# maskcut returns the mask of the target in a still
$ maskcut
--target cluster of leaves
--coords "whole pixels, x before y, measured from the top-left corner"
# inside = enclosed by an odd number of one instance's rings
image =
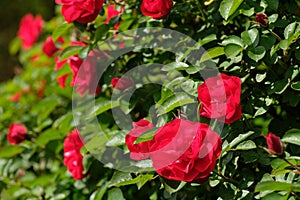
[[[107,68],[99,82],[103,92],[96,96],[95,107],[90,113],[91,121],[95,115],[100,123],[102,134],[96,133],[86,144],[86,148],[82,149],[84,167],[89,176],[79,181],[74,181],[63,164],[63,139],[75,126],[72,110],[72,88],[68,86],[62,90],[55,79],[70,69],[54,71],[55,60],[42,54],[41,47],[42,43],[38,43],[31,50],[19,52],[20,60],[23,67],[22,72],[9,82],[0,85],[0,129],[1,133],[0,164],[0,183],[1,199],[138,199],[142,198],[155,199],[251,199],[295,199],[300,196],[299,168],[294,167],[300,164],[300,117],[298,113],[300,106],[300,65],[299,41],[300,31],[299,1],[260,0],[262,1],[244,0],[177,1],[169,15],[161,20],[155,20],[141,15],[138,2],[132,0],[121,3],[124,10],[120,16],[111,19],[109,24],[104,24],[105,16],[98,16],[94,23],[86,25],[76,23],[66,24],[57,6],[57,16],[45,24],[43,36],[51,35],[55,41],[61,36],[68,41],[74,40],[88,42],[88,47],[67,47],[67,41],[60,55],[61,59],[77,54],[84,60],[90,50],[115,35],[114,25],[120,21],[119,32],[141,27],[162,27],[174,30],[187,35],[194,39],[198,45],[206,49],[199,62],[203,63],[210,62],[217,66],[220,72],[240,77],[242,81],[242,96],[243,118],[230,125],[225,125],[222,130],[218,130],[223,140],[223,150],[217,165],[208,182],[200,185],[166,180],[156,175],[151,169],[151,163],[137,162],[130,166],[135,170],[130,173],[114,170],[122,161],[122,155],[114,151],[114,147],[126,148],[124,144],[125,131],[119,129],[113,117],[111,108],[118,108],[135,121],[146,117],[159,127],[174,118],[180,107],[182,114],[198,115],[197,86],[204,81],[199,72],[209,72],[208,68],[192,66],[184,57],[165,51],[154,49],[135,49],[119,58]],[[165,65],[161,70],[170,76],[175,70],[184,77],[171,79],[162,86],[151,84],[145,85],[137,90],[128,103],[126,93],[120,94],[118,100],[111,102],[112,88],[110,82],[113,77],[120,76],[136,66],[151,63],[160,63]],[[9,124],[19,122],[28,126],[30,139],[19,145],[11,146],[6,140]],[[285,159],[270,156],[263,148],[267,146],[264,137],[269,132],[276,133],[286,144]],[[264,12],[268,17],[268,26],[264,27],[255,21],[255,14]],[[17,92],[27,90],[29,87],[31,92],[24,93],[18,102],[10,102],[11,96]],[[19,39],[12,41],[10,50],[13,54],[19,51]],[[103,164],[98,161],[105,159],[116,160],[113,164]],[[149,74],[149,78],[159,78],[160,72],[156,74]],[[90,126],[89,119],[85,119],[86,126]],[[93,131],[95,127],[85,127]],[[171,91],[182,91],[175,94]],[[34,61],[32,57],[39,55]],[[95,158],[92,154],[100,154]],[[38,95],[42,88],[43,93]]]

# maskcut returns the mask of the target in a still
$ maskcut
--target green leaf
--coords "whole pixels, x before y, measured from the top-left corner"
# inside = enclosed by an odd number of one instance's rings
[[[300,184],[292,183],[270,181],[265,181],[267,182],[261,182],[256,185],[255,192],[259,192],[268,190],[273,191],[289,191],[300,192]]]
[[[86,58],[88,55],[91,49],[91,46],[85,46],[87,47],[83,47],[79,52],[78,55],[82,60]]]
[[[235,57],[242,52],[243,48],[242,46],[235,44],[230,44],[226,45],[224,49],[225,55],[229,58]]]
[[[248,150],[257,148],[256,144],[252,141],[250,140],[246,140],[248,141],[245,141],[239,144],[235,149],[236,150]]]
[[[46,174],[42,175],[39,175],[41,176],[37,177],[33,180],[27,180],[29,181],[23,180],[22,183],[26,186],[32,188],[36,187],[37,186],[45,186],[50,184],[54,178],[54,176],[50,174]]]
[[[169,192],[169,194],[175,193],[176,192],[182,189],[186,184],[186,182],[181,181],[179,185],[175,188],[171,187],[166,181],[168,180],[161,179],[165,189]]]
[[[122,190],[118,188],[114,188],[108,191],[108,193],[107,200],[125,200],[124,196],[123,195]]]
[[[128,181],[132,180],[132,176],[128,173],[119,171],[115,171],[111,179],[108,187],[112,187],[117,185],[126,181]]]
[[[238,45],[242,47],[244,47],[244,45],[243,41],[240,37],[232,35],[233,36],[229,36],[222,41],[222,45],[234,44]]]
[[[59,117],[59,118],[55,120],[53,124],[53,128],[58,129],[68,130],[71,125],[73,117],[73,113],[71,112],[70,112],[63,115]]]
[[[246,44],[250,46],[251,45],[255,47],[255,45],[256,47],[259,41],[259,33],[257,29],[255,28],[254,28],[243,32],[242,31],[241,37]]]
[[[135,178],[131,180],[126,180],[128,181],[121,182],[115,185],[117,187],[129,185],[133,184],[137,184],[139,190],[147,181],[152,180],[153,176],[152,174],[142,174],[140,175]]]
[[[219,10],[220,13],[222,17],[226,20],[235,12],[243,1],[244,0],[223,0],[221,3]]]
[[[53,41],[55,41],[61,36],[72,26],[74,25],[72,24],[65,23],[61,25],[54,30],[52,34]]]
[[[256,81],[260,83],[261,82],[266,78],[267,73],[266,72],[262,74],[256,74]]]
[[[130,26],[134,21],[134,19],[130,18],[129,19],[123,20],[119,27],[120,32],[128,30],[128,29]],[[123,19],[124,14],[122,17]]]
[[[262,46],[257,46],[259,47],[251,48],[249,49],[247,53],[250,58],[257,62],[264,57],[264,56],[266,52],[265,48]]]
[[[127,133],[123,131],[119,131],[120,130],[116,131],[112,131],[115,133],[110,133],[114,135],[115,136],[112,136],[106,144],[106,146],[117,146],[124,145],[125,141],[125,137]]]
[[[37,115],[38,115],[38,122],[39,124],[43,122],[50,114],[56,107],[59,103],[59,100],[55,98],[46,98],[41,101],[33,107],[32,112],[33,113]]]
[[[285,28],[284,33],[284,35],[285,39],[289,39],[291,37],[296,38],[300,31],[300,24],[298,22],[294,22],[290,24]]]
[[[192,103],[196,102],[194,101],[196,100],[192,98],[188,95],[182,92],[178,92],[180,93],[177,93],[172,96],[165,101],[161,103],[160,101],[156,106],[158,114],[158,116],[169,112],[175,108],[181,106]]]
[[[19,50],[21,46],[21,39],[18,37],[15,38],[10,42],[9,47],[9,52],[11,55],[15,55]]]
[[[298,82],[295,82],[291,84],[291,88],[297,91],[300,91],[300,81],[296,81]]]
[[[216,34],[212,34],[210,35],[209,35],[204,38],[200,40],[199,39],[199,44],[202,46],[217,39]]]
[[[224,152],[232,148],[241,142],[246,139],[253,134],[255,133],[252,131],[250,131],[244,134],[239,134],[234,140],[229,143],[229,145],[222,151]]]
[[[143,142],[148,141],[152,139],[153,139],[154,136],[156,131],[158,128],[153,128],[145,132],[141,135],[139,136],[135,142],[135,144],[137,144]]]
[[[81,46],[70,46],[66,48],[65,48],[62,53],[61,52],[60,59],[61,61],[66,59],[70,57],[79,53],[83,47]]]
[[[10,146],[5,146],[0,148],[0,158],[11,158],[23,152],[25,149],[24,147],[15,145],[8,145]]]
[[[101,98],[98,98],[95,102],[95,115],[99,115],[108,110],[116,107],[120,105],[119,101],[112,101],[112,100],[100,97]]]
[[[163,66],[161,70],[164,71],[168,71],[177,69],[178,70],[184,69],[188,67],[189,67],[189,65],[185,63],[181,62],[173,62],[171,63],[170,63],[166,65]]]
[[[109,182],[104,179],[103,178],[100,182],[100,188],[93,192],[92,195],[91,195],[89,200],[102,200],[103,197],[107,190]]]
[[[61,134],[58,130],[52,129],[48,129],[48,130],[44,132],[40,135],[39,136],[36,141],[36,145],[40,146],[44,146],[50,141],[59,139],[63,139],[64,135]]]
[[[256,116],[262,115],[268,111],[263,107],[261,107],[255,112],[254,117],[258,117]]]
[[[98,41],[102,39],[108,31],[109,29],[109,25],[107,24],[103,24],[101,25],[100,25],[97,29],[95,33],[95,40]]]
[[[275,82],[275,83],[272,89],[276,94],[282,94],[287,88],[289,84],[286,80],[282,80]]]
[[[284,50],[287,50],[290,45],[290,44],[289,40],[285,39],[286,40],[281,40],[279,44],[279,47]]]
[[[224,55],[225,51],[224,53],[224,47],[214,47],[210,49],[205,52],[202,56],[200,60],[200,63],[204,62],[211,59],[218,57],[222,55]]]
[[[300,129],[292,129],[288,131],[287,131],[285,135],[283,136],[282,141],[284,142],[293,144],[298,145],[300,146]]]
[[[186,93],[195,97],[199,96],[198,95],[198,91],[197,89],[199,84],[196,82],[190,79],[189,79],[185,81],[181,84],[181,87]]]

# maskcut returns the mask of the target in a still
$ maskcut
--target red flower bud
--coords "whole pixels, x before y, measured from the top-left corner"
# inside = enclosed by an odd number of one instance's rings
[[[266,27],[268,24],[268,18],[266,14],[262,13],[257,13],[255,17],[257,23],[258,22],[261,26]]]
[[[266,135],[266,139],[268,147],[269,153],[272,154],[282,155],[283,153],[283,145],[279,137],[274,134],[270,132]]]

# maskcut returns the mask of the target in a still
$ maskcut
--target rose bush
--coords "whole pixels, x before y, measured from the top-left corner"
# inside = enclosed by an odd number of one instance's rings
[[[300,32],[299,1],[256,1],[250,0],[180,1],[82,1],[60,0],[56,6],[56,16],[44,23],[31,15],[29,25],[21,20],[19,32],[26,33],[24,38],[18,35],[10,44],[10,52],[19,58],[19,66],[13,66],[16,74],[11,80],[0,84],[0,159],[0,199],[74,199],[78,200],[95,199],[237,199],[297,199],[299,195],[300,150],[299,85],[299,58]],[[22,44],[28,38],[29,42],[25,48]],[[123,77],[128,77],[130,81],[124,81]],[[9,127],[17,122],[19,126]],[[42,13],[43,19],[49,19]]]

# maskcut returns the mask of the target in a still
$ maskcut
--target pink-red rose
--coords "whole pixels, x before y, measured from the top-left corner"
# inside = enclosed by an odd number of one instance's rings
[[[154,168],[158,174],[168,179],[190,182],[202,183],[206,181],[216,165],[216,160],[219,156],[221,152],[222,141],[219,135],[210,129],[208,125],[181,119],[175,119],[157,130],[152,140],[135,144],[134,143],[137,137],[146,131],[151,129],[153,126],[151,123],[146,121],[138,122],[137,126],[126,136],[125,140],[126,144],[131,152],[131,158],[137,160],[144,159],[150,157]]]
[[[59,49],[54,42],[51,36],[49,36],[45,41],[42,48],[43,51],[48,57],[52,57]],[[64,42],[63,38],[61,36],[59,39],[58,37],[57,43],[59,43],[63,44]]]
[[[270,132],[266,135],[267,146],[268,144],[268,149],[270,153],[271,154],[275,154],[282,155],[283,153],[283,145],[279,137],[274,134]]]
[[[80,150],[84,144],[83,143],[80,137],[79,133],[77,129],[75,129],[72,131],[73,132],[68,134],[67,138],[65,138],[64,143],[64,164],[68,169],[74,179],[77,180],[83,179],[85,175],[83,174],[84,168],[82,163],[83,157],[80,152]]]
[[[140,160],[145,159],[149,157],[149,142],[145,142],[137,144],[134,144],[134,143],[139,136],[145,132],[155,127],[154,126],[151,122],[142,119],[137,122],[133,122],[133,129],[127,134],[125,138],[125,142],[130,152],[130,157],[135,160]]]
[[[22,46],[24,49],[28,49],[32,47],[33,45],[37,40],[41,32],[44,22],[41,16],[39,15],[38,14],[35,18],[32,14],[27,14],[21,19],[20,26],[20,27],[18,31],[18,37],[21,38],[22,42]]]
[[[233,76],[229,76],[225,74],[222,74],[217,76],[206,79],[205,82],[198,87],[198,98],[201,103],[200,111],[200,115],[209,118],[216,118],[228,124],[230,124],[242,117],[242,109],[240,104],[241,86],[241,82],[240,78]]]
[[[56,0],[55,2],[58,4],[62,4],[62,14],[67,22],[70,23],[75,21],[77,22],[86,24],[95,20],[99,13],[99,12],[103,6],[104,0]]]
[[[97,59],[103,56],[100,51],[91,51],[84,61],[82,61],[79,57],[73,56],[73,57],[69,59],[70,66],[73,72],[73,78],[71,84],[71,85],[76,87],[76,90],[82,97],[86,91],[87,92],[91,95],[94,94],[98,94],[102,91],[101,90],[100,86],[98,86],[98,78],[97,73],[98,63]]]
[[[133,85],[133,81],[129,78],[125,77],[119,78],[116,78],[116,77],[112,79],[111,82],[113,88],[117,89],[124,90],[128,88]]]
[[[10,142],[12,144],[18,144],[26,140],[27,130],[25,126],[21,124],[15,123],[14,123],[10,125],[9,130],[7,137],[8,142]]]
[[[141,10],[142,14],[146,16],[150,16],[154,19],[160,19],[164,17],[169,14],[173,6],[173,1],[171,0],[144,0],[142,1]]]

